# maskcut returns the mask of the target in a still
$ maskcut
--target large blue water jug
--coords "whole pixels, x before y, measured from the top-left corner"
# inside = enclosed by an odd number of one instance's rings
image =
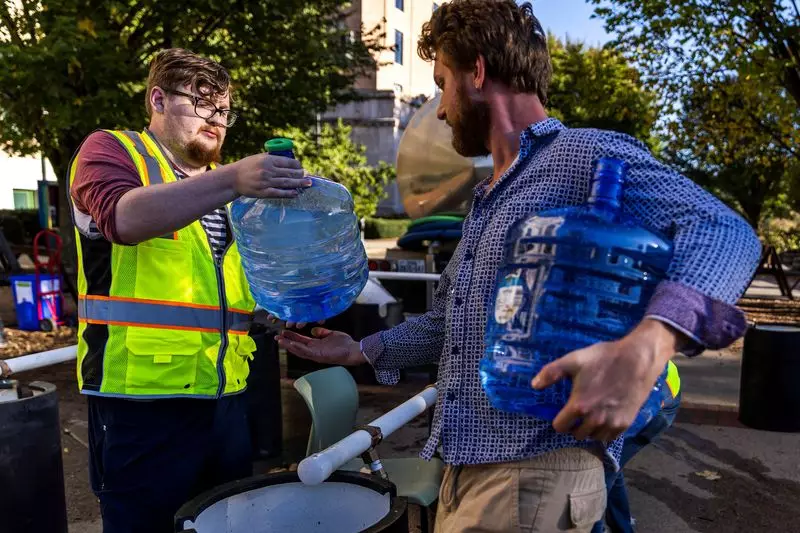
[[[552,421],[567,402],[571,389],[571,380],[565,379],[541,391],[532,389],[531,380],[543,366],[570,352],[599,342],[616,340],[624,336],[640,322],[656,286],[664,278],[672,256],[671,242],[622,213],[621,205],[626,166],[622,161],[606,158],[597,161],[586,205],[544,211],[515,222],[506,234],[504,258],[498,272],[493,298],[489,303],[485,353],[480,363],[482,385],[492,405],[499,409]],[[636,420],[639,425],[660,408],[666,380],[666,368]]]
[[[330,318],[346,310],[356,299],[367,282],[368,268],[366,252],[362,242],[352,196],[344,186],[321,177],[311,176],[312,186],[301,190],[297,197],[284,199],[259,199],[240,197],[230,205],[230,220],[242,259],[244,270],[253,295],[258,305],[283,320],[295,322],[314,322]],[[274,155],[294,158],[292,141],[286,139],[272,139],[266,143],[267,150]]]

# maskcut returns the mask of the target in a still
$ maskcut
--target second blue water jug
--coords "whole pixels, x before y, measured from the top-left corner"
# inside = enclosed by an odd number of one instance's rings
[[[314,322],[330,318],[346,310],[356,299],[366,284],[368,276],[367,256],[361,239],[352,196],[344,186],[323,178],[311,176],[312,186],[302,190],[297,197],[285,199],[240,197],[230,205],[231,224],[242,259],[244,270],[254,297],[259,306],[283,320],[295,322]],[[267,150],[275,156],[294,157],[292,141],[286,139],[273,139],[266,143]]]
[[[482,385],[492,405],[498,409],[552,420],[568,401],[572,382],[567,378],[539,392],[531,387],[531,380],[546,364],[570,352],[599,342],[616,340],[624,336],[641,321],[656,286],[665,276],[672,257],[672,243],[624,215],[621,206],[626,167],[624,162],[612,158],[597,161],[587,205],[550,210],[516,221],[507,232],[503,262],[498,273],[493,299],[489,303],[485,354],[479,365]],[[666,368],[643,409],[642,416],[660,407],[665,385]]]

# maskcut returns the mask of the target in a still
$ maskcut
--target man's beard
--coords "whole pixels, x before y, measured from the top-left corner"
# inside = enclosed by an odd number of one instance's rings
[[[490,126],[490,114],[488,104],[482,101],[471,101],[460,89],[457,93],[458,110],[455,120],[450,123],[452,131],[452,144],[456,152],[465,157],[477,157],[491,154],[487,147],[487,139]]]
[[[210,149],[206,148],[201,142],[194,140],[188,143],[185,148],[186,156],[191,162],[200,166],[207,166],[211,163],[217,163],[221,161],[221,143],[217,142],[214,148]]]
[[[168,122],[163,141],[166,147],[176,156],[183,160],[184,163],[196,168],[206,168],[211,162],[221,162],[221,151],[222,145],[219,135],[216,139],[216,143],[210,150],[206,144],[197,139],[192,140],[185,144],[181,141],[182,136],[179,130],[175,130]],[[197,132],[199,133],[204,129],[217,132],[208,127],[204,128]]]

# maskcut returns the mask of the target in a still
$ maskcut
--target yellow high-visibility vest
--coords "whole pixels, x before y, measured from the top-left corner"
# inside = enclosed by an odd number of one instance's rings
[[[214,398],[244,390],[255,345],[248,333],[255,305],[245,277],[236,243],[232,239],[221,261],[215,260],[206,233],[198,220],[182,229],[132,246],[118,245],[101,238],[91,239],[76,230],[79,306],[78,380],[82,393],[109,396],[142,398],[193,397]],[[149,132],[107,131],[124,146],[134,163],[144,186],[175,182],[177,178],[164,153]],[[80,148],[70,164],[69,183],[71,188],[80,157]]]

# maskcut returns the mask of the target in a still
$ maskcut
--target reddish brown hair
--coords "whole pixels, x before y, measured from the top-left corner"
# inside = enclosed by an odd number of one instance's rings
[[[547,46],[547,37],[540,23],[534,15],[530,2],[518,5],[512,0],[453,0],[441,5],[424,25],[418,43],[418,55],[426,61],[432,61],[441,53],[449,67],[464,71],[472,71],[479,55],[484,57],[488,78],[504,83],[517,93],[536,93],[543,105],[547,100],[547,91],[553,74]]]
[[[184,85],[189,85],[193,91],[205,96],[220,97],[227,95],[232,98],[232,89],[231,78],[227,70],[217,62],[200,56],[188,50],[180,48],[173,48],[160,51],[151,61],[146,94],[146,108],[149,116],[153,114],[150,102],[150,94],[155,86],[168,90],[174,90]]]

